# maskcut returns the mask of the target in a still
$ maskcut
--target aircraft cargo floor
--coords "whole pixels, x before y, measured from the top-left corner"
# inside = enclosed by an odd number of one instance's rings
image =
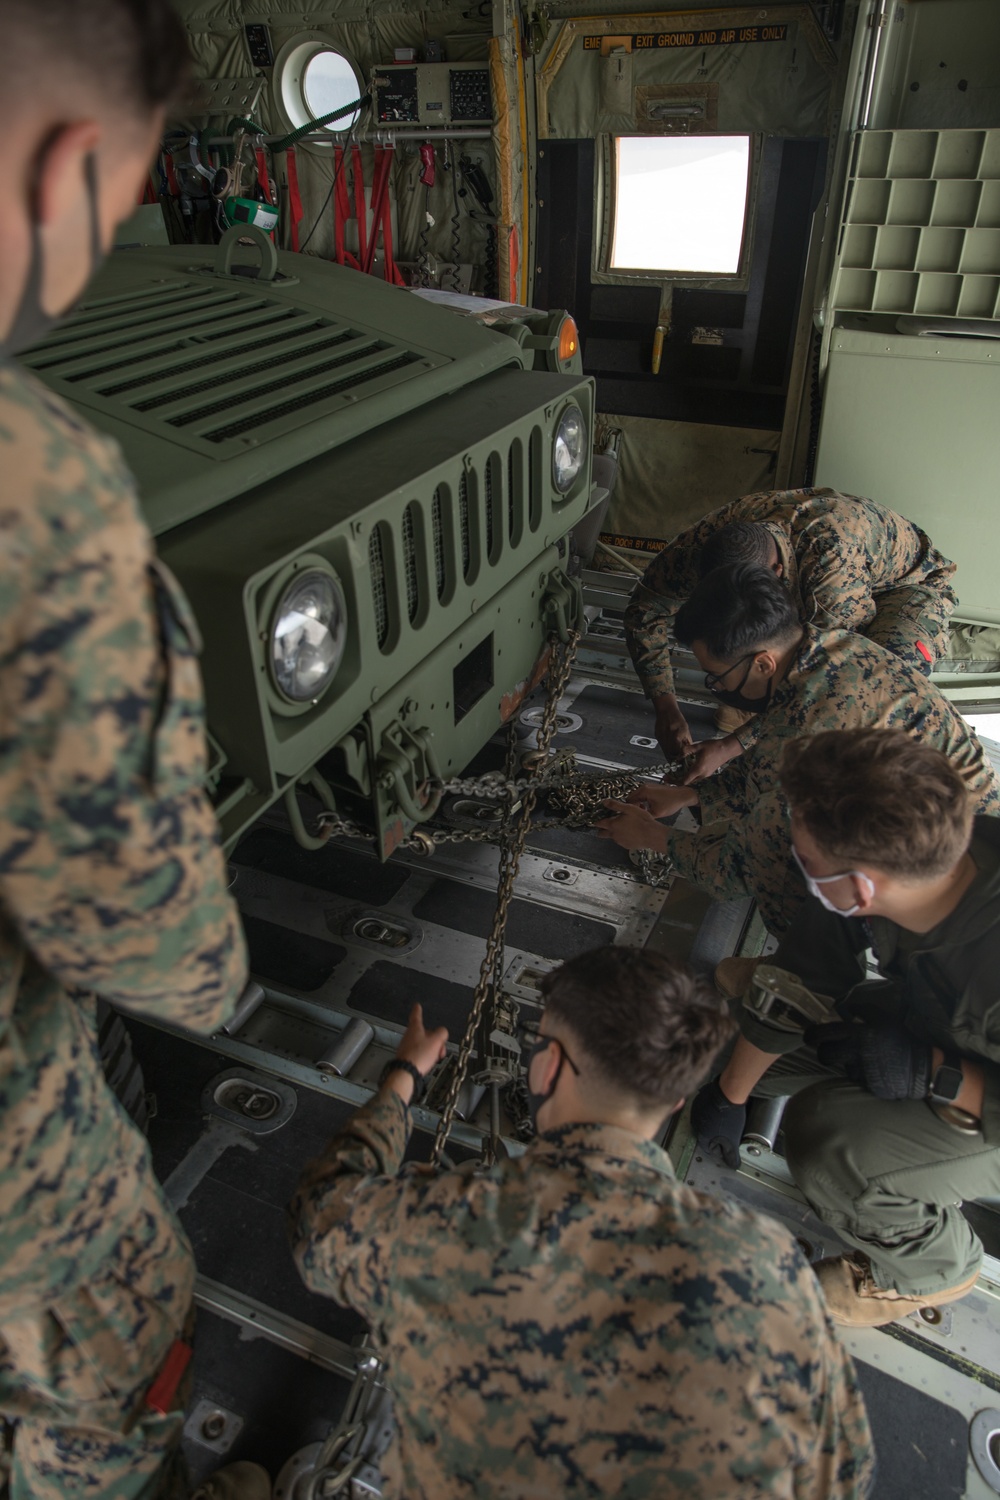
[[[308,854],[273,816],[249,833],[233,857],[234,884],[265,1002],[238,1035],[200,1042],[128,1020],[128,1028],[156,1108],[149,1130],[156,1168],[179,1209],[198,1258],[200,1319],[186,1451],[196,1478],[234,1457],[256,1458],[276,1476],[292,1455],[320,1442],[341,1416],[355,1370],[365,1362],[361,1321],[301,1287],[287,1245],[283,1212],[301,1167],[371,1089],[415,998],[423,1001],[429,1021],[459,1033],[467,1016],[495,898],[497,854],[491,844],[444,844],[429,859],[406,853],[381,866],[362,846],[340,842]],[[875,1500],[945,1499],[993,1495],[971,1455],[1000,1423],[1000,1264],[991,1257],[976,1291],[960,1304],[883,1329],[847,1335],[868,1398],[880,1460]],[[759,951],[764,937],[747,901],[716,905],[678,880],[665,890],[645,884],[621,850],[588,832],[549,831],[530,838],[507,931],[505,987],[531,1022],[539,974],[568,956],[609,941],[654,945],[707,970],[729,953]],[[652,764],[649,708],[634,688],[589,668],[585,657],[560,707],[580,762],[598,768]],[[812,1259],[835,1247],[835,1238],[812,1217],[790,1179],[780,1147],[745,1146],[739,1173],[723,1172],[696,1152],[684,1117],[667,1142],[679,1176],[707,1191],[732,1194],[788,1223]],[[353,1018],[373,1028],[368,1048],[342,1078],[315,1066]],[[225,1105],[230,1074],[269,1103],[270,1118],[243,1121]],[[483,1103],[456,1127],[448,1152],[456,1160],[478,1152],[485,1120]],[[1000,1251],[999,1217],[989,1206],[972,1209],[993,1253]],[[415,1154],[428,1154],[435,1117],[425,1109],[416,1113]],[[375,1470],[360,1469],[354,1493],[377,1494]],[[285,1468],[279,1500],[296,1500],[296,1470]],[[499,764],[499,741],[485,751],[480,765]],[[701,711],[700,733],[711,732],[708,710]],[[535,702],[521,712],[528,733]]]

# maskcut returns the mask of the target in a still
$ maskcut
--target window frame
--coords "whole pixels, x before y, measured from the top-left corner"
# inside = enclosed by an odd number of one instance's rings
[[[319,31],[299,32],[283,45],[276,57],[271,82],[271,99],[274,110],[284,129],[292,132],[314,117],[305,97],[304,78],[309,64],[322,52],[331,52],[344,59],[354,74],[358,99],[364,95],[366,87],[362,74],[353,56],[337,41]],[[321,127],[330,140],[302,140],[303,149],[325,153],[342,144],[353,124],[346,116],[342,128]]]
[[[756,227],[762,141],[760,133],[734,130],[685,132],[683,138],[739,135],[748,137],[749,149],[743,232],[738,268],[735,272],[704,272],[612,267],[611,260],[617,202],[616,140],[624,138],[677,138],[678,133],[651,133],[646,129],[603,134],[595,155],[595,215],[598,219],[594,234],[595,258],[592,273],[595,280],[611,284],[656,284],[702,287],[714,286],[735,291],[746,290],[749,282]]]

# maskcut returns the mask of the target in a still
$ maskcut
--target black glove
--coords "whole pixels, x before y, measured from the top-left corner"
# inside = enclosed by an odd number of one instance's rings
[[[865,1088],[877,1098],[888,1100],[919,1099],[926,1097],[931,1079],[931,1047],[913,1037],[900,1026],[891,1024],[871,1026],[848,1022],[838,1022],[808,1029],[805,1035],[806,1043],[815,1048],[819,1062]]]
[[[746,1122],[747,1110],[745,1104],[734,1104],[726,1097],[717,1081],[713,1079],[699,1090],[691,1105],[691,1123],[696,1134],[699,1146],[716,1161],[734,1169],[740,1165],[739,1148]]]

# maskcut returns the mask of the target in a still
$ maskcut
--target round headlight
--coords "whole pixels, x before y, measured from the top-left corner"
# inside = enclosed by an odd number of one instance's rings
[[[347,626],[345,601],[340,585],[332,575],[318,569],[309,569],[296,576],[282,593],[276,606],[270,644],[272,668],[276,684],[283,695],[293,702],[301,703],[316,699],[327,689],[337,670],[346,644]]]
[[[579,475],[585,461],[587,437],[586,425],[581,411],[576,405],[570,405],[564,411],[557,427],[553,449],[553,480],[556,489],[563,494],[568,492]]]

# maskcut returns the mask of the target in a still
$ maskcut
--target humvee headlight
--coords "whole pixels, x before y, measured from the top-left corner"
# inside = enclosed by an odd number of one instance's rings
[[[270,644],[271,664],[276,685],[284,696],[296,704],[317,699],[331,683],[340,663],[346,642],[347,616],[343,592],[335,576],[313,567],[295,576],[280,596],[274,612]]]
[[[575,405],[569,405],[562,414],[556,431],[553,449],[553,481],[556,489],[562,494],[568,493],[579,475],[585,461],[587,437],[586,423],[580,408]]]

